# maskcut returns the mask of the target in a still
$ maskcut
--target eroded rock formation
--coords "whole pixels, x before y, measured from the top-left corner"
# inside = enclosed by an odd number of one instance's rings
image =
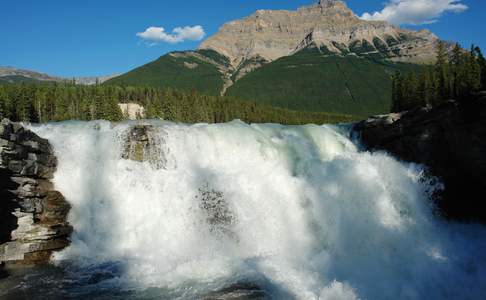
[[[70,207],[60,192],[54,190],[51,180],[56,169],[57,161],[48,142],[20,125],[3,119],[0,126],[0,262],[32,264],[47,262],[52,252],[66,247],[69,243],[68,237],[73,230],[66,220]]]
[[[373,117],[356,125],[355,130],[360,134],[363,144],[370,150],[385,150],[406,161],[421,163],[428,167],[433,175],[438,176],[443,182],[446,188],[438,196],[438,204],[442,214],[450,218],[468,221],[480,221],[486,224],[486,208],[484,197],[486,193],[486,92],[460,103],[451,101],[433,109],[425,108],[400,114],[393,114]]]

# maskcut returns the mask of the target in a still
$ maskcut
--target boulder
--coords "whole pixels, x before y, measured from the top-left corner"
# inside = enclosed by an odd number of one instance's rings
[[[486,96],[484,92],[461,102],[451,101],[434,108],[423,108],[399,114],[394,114],[374,117],[356,124],[353,130],[360,136],[363,146],[369,151],[384,150],[405,161],[419,163],[425,165],[431,173],[441,179],[446,188],[435,196],[441,212],[445,217],[463,221],[486,222],[486,170]]]

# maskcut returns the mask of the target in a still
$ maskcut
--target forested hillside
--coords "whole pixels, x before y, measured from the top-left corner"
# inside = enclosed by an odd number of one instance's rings
[[[291,56],[283,57],[248,74],[228,89],[227,94],[241,98],[295,110],[337,112],[364,116],[389,112],[391,101],[391,76],[395,71],[400,70],[405,73],[419,69],[419,65],[396,63],[370,57],[360,57],[352,55],[340,56],[330,53],[324,48],[311,47],[303,50]]]
[[[154,61],[133,70],[127,73],[109,80],[104,84],[111,85],[136,86],[141,86],[160,87],[165,88],[169,87],[181,90],[190,91],[194,90],[207,95],[219,95],[223,87],[223,81],[222,76],[216,65],[207,61],[207,59],[217,58],[215,51],[203,51],[197,56],[187,55],[183,52],[176,52],[167,54]]]
[[[262,123],[267,122],[287,124],[299,124],[314,123],[318,124],[346,122],[355,121],[357,117],[346,115],[315,112],[293,111],[236,99],[228,97],[202,95],[195,92],[178,91],[170,88],[166,89],[143,87],[93,86],[80,86],[66,83],[45,85],[33,84],[16,84],[0,85],[0,117],[17,121],[40,122],[71,120],[91,120],[102,119],[116,121],[124,119],[118,105],[120,103],[138,103],[146,108],[146,118],[158,118],[171,121],[194,123],[202,122],[213,123],[226,122],[236,119],[240,119],[247,122]]]

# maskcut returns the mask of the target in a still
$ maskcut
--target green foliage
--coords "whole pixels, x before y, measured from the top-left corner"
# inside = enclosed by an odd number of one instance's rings
[[[323,54],[318,48],[307,48],[291,56],[281,58],[246,75],[227,90],[228,95],[294,110],[315,111],[322,111],[366,116],[373,114],[389,113],[391,101],[391,76],[395,70],[400,70],[405,73],[422,68],[416,65],[395,63],[367,58],[362,58],[350,55],[345,57]]]
[[[218,95],[223,87],[223,82],[222,77],[216,66],[184,52],[170,53],[161,57],[157,60],[135,69],[127,73],[107,81],[104,85],[142,86],[161,87],[165,88],[170,87],[187,91],[195,90],[210,95]],[[218,61],[225,61],[220,55],[213,51],[208,50],[201,52],[206,56]]]
[[[351,52],[358,54],[356,55],[361,55],[366,54],[370,52],[374,52],[376,51],[375,47],[365,40],[361,40],[363,41],[354,41],[354,42],[350,44],[349,48]]]
[[[51,85],[25,84],[0,85],[0,117],[5,117],[15,121],[42,122],[69,120],[73,119],[82,120],[88,120],[103,119],[113,121],[118,121],[124,118],[119,108],[119,103],[136,103],[144,106],[148,118],[158,118],[178,122],[197,123],[201,122],[210,123],[226,122],[237,119],[252,123],[262,123],[267,122],[287,124],[300,124],[315,123],[319,124],[349,122],[357,120],[357,118],[349,115],[295,111],[244,101],[229,97],[202,95],[195,92],[178,91],[171,88],[164,89],[149,87],[87,86],[78,86],[68,83]]]
[[[172,89],[133,88],[137,90],[143,90],[152,96],[145,98],[132,99],[131,101],[140,104],[146,108],[148,118],[159,118],[170,121],[190,123],[219,123],[231,121],[235,119],[240,119],[249,123],[266,123],[299,124],[318,123],[316,124],[349,122],[357,120],[359,118],[349,115],[325,113],[319,112],[314,112],[294,111],[251,102],[242,101],[232,97],[212,96],[199,94],[195,92],[189,93]]]
[[[418,107],[439,105],[449,99],[455,99],[461,101],[468,98],[482,87],[482,83],[484,72],[484,59],[479,48],[473,46],[470,52],[466,51],[456,44],[453,50],[449,53],[446,48],[444,43],[440,42],[437,46],[437,62],[433,67],[425,68],[419,73],[404,76],[398,73],[393,76],[392,111],[396,112],[413,109]]]
[[[225,56],[213,50],[207,49],[201,49],[196,52],[218,63],[229,67],[230,63],[229,59]]]
[[[481,77],[481,88],[482,90],[486,90],[486,60],[482,53],[481,49],[479,47],[475,47],[474,52],[475,50],[475,53],[478,58],[478,62],[480,67]]]
[[[44,85],[42,84],[21,84],[0,85],[0,100],[1,116],[15,121],[38,122],[57,121],[74,119],[85,120],[104,119],[114,121],[122,120],[122,116],[113,88],[97,86],[90,87],[86,86],[77,86],[68,83]]]

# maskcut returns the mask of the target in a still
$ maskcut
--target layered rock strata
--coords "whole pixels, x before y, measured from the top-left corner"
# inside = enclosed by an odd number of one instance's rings
[[[61,193],[54,190],[51,180],[56,169],[57,162],[52,149],[48,141],[39,137],[19,124],[3,119],[0,126],[0,263],[13,263],[34,264],[47,262],[53,252],[65,248],[69,243],[69,236],[73,229],[66,221],[70,206]]]
[[[235,68],[246,61],[258,57],[267,61],[272,61],[284,56],[288,56],[310,45],[326,48],[329,52],[337,54],[367,54],[380,53],[391,60],[418,63],[431,62],[434,58],[434,48],[438,38],[428,30],[416,31],[406,30],[382,21],[368,21],[358,18],[346,5],[344,1],[332,0],[324,0],[315,5],[300,8],[296,11],[278,10],[258,10],[253,15],[241,20],[232,21],[223,25],[217,34],[209,38],[200,45],[200,49],[211,49],[228,57],[231,63]]]

